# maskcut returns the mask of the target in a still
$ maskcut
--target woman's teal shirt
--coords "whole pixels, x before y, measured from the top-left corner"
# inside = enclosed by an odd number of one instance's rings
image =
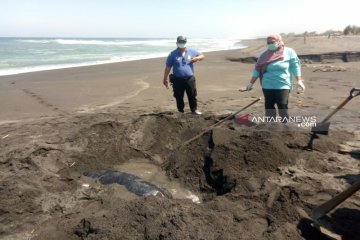
[[[291,48],[285,47],[284,50],[284,59],[276,61],[268,65],[264,74],[261,82],[262,88],[267,89],[292,89],[292,78],[295,76],[301,76],[301,72],[300,61],[295,51]],[[253,77],[259,77],[259,73],[255,68],[253,71]]]

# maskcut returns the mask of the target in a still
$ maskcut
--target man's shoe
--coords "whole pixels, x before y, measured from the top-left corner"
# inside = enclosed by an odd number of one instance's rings
[[[202,113],[200,111],[196,110],[191,112],[193,113],[191,114],[197,115],[201,115]]]

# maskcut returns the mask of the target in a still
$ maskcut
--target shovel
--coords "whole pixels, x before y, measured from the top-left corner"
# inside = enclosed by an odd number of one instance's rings
[[[313,150],[313,141],[316,137],[317,139],[317,134],[328,135],[330,124],[329,119],[336,113],[341,109],[353,98],[360,95],[360,88],[355,88],[351,89],[349,96],[337,107],[320,122],[317,126],[312,128],[311,131],[312,133],[311,138],[308,144],[305,148],[307,150]]]
[[[355,193],[360,189],[360,181],[355,183],[336,196],[324,203],[316,207],[312,210],[312,219],[316,221],[320,219],[326,215],[329,212]]]
[[[313,226],[317,228],[319,231],[333,239],[343,239],[338,235],[332,231],[332,229],[330,221],[326,218],[325,219],[326,214],[335,208],[348,198],[358,191],[359,189],[360,191],[360,181],[355,183],[336,196],[332,198],[324,203],[314,208],[312,211],[311,217],[313,221]]]

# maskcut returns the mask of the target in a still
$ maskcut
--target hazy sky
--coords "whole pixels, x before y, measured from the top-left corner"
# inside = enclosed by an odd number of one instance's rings
[[[182,34],[192,38],[246,38],[264,36],[271,33],[315,31],[322,32],[329,29],[342,30],[349,24],[360,25],[359,0],[342,0],[338,1],[322,0],[181,0],[174,1],[170,0],[0,0],[0,37],[12,36],[19,37],[152,37],[172,37]]]

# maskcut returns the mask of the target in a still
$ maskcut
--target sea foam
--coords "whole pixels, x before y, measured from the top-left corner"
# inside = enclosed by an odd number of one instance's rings
[[[0,38],[0,76],[31,72],[96,65],[111,63],[163,57],[167,56],[169,52],[176,48],[175,39],[153,38],[155,39],[135,38],[105,39],[95,38],[93,39],[87,38]],[[238,39],[197,39],[188,39],[188,47],[204,52],[242,48],[244,47]]]

